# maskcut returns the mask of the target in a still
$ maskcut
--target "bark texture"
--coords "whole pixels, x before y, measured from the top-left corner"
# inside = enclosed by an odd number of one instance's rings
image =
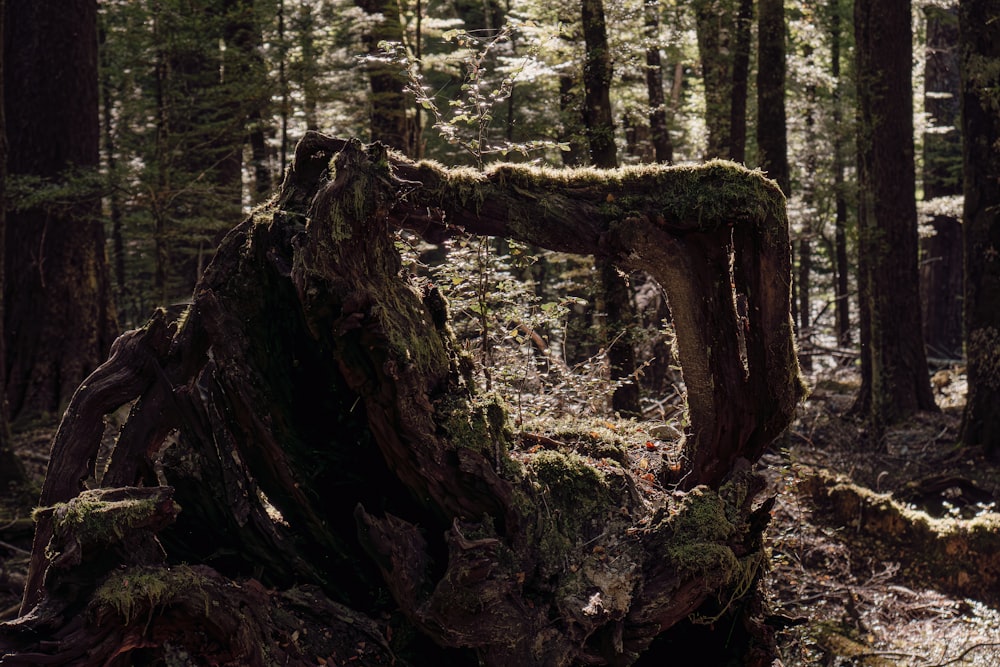
[[[969,445],[980,445],[995,453],[1000,451],[1000,354],[1000,213],[996,204],[1000,199],[1000,123],[997,112],[1000,105],[1000,26],[989,2],[963,1],[959,6],[962,84],[962,134],[964,139],[965,206],[963,216],[966,272],[965,305],[965,330],[969,388],[962,428],[962,440]]]
[[[919,410],[936,409],[931,390],[922,334],[917,257],[917,229],[912,111],[910,1],[855,0],[855,21],[858,116],[859,218],[859,290],[862,344],[862,386],[857,405],[866,411],[876,426],[903,419]]]
[[[695,16],[699,51],[706,96],[706,125],[708,140],[705,154],[707,158],[727,158],[742,162],[745,156],[747,79],[749,68],[749,53],[753,3],[749,0],[696,0],[691,3]]]
[[[408,161],[384,149],[309,133],[300,144],[281,194],[226,236],[182,320],[168,323],[162,315],[118,339],[111,357],[77,391],[55,438],[21,618],[0,627],[0,664],[120,665],[137,656],[162,661],[180,649],[222,664],[316,664],[317,656],[362,664],[611,665],[631,665],[652,641],[708,602],[722,608],[751,589],[764,558],[760,539],[769,508],[752,506],[761,484],[746,467],[786,427],[801,393],[788,316],[788,243],[782,197],[773,183],[734,164],[618,171],[549,171],[505,165],[485,174]],[[393,229],[412,228],[433,239],[464,231],[502,235],[554,249],[593,254],[646,271],[669,286],[691,411],[683,494],[644,489],[623,464],[561,446],[521,446],[496,399],[476,394],[448,323],[447,304],[435,287],[403,276]],[[135,400],[97,489],[81,491],[99,445],[103,414]]]
[[[961,134],[958,129],[960,122],[960,80],[958,47],[959,35],[957,8],[926,7],[927,28],[924,109],[933,124],[924,135],[923,166],[924,200],[932,203],[936,197],[959,197],[963,191]],[[924,320],[924,338],[930,354],[936,358],[957,359],[962,357],[962,301],[954,297],[963,291],[962,226],[958,216],[935,212],[931,219],[932,235],[921,238],[921,284]]]
[[[8,399],[13,420],[62,410],[78,384],[102,361],[117,331],[106,262],[97,175],[99,131],[97,65],[97,9],[95,1],[74,0],[55,12],[28,0],[7,1],[4,40],[5,105],[10,184],[21,183],[6,222],[4,302]]]

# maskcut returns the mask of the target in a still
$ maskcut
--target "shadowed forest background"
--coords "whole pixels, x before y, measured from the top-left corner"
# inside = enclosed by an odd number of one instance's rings
[[[606,534],[566,515],[563,528],[591,560],[607,609],[572,587],[577,570],[534,553],[534,571],[508,567],[509,585],[555,596],[582,600],[579,619],[548,618],[511,626],[563,649],[530,653],[532,664],[661,664],[673,652],[700,664],[995,664],[1000,658],[1000,475],[1000,22],[989,0],[783,2],[774,0],[514,0],[503,2],[241,0],[65,1],[0,0],[3,46],[0,64],[0,316],[0,478],[5,498],[0,520],[0,665],[46,664],[28,635],[81,641],[33,606],[58,590],[42,579],[38,537],[60,499],[41,489],[69,465],[48,461],[50,447],[83,432],[87,378],[105,362],[119,333],[123,363],[205,399],[204,415],[150,389],[136,390],[98,412],[104,442],[83,487],[134,489],[100,503],[153,502],[158,510],[122,529],[152,554],[163,542],[170,564],[188,563],[220,599],[237,599],[225,581],[250,581],[283,608],[308,609],[314,634],[338,613],[337,641],[288,649],[289,664],[475,664],[529,660],[497,638],[471,639],[403,573],[403,545],[427,556],[436,595],[460,578],[443,567],[503,542],[520,558],[521,508],[513,464],[538,477],[587,494],[587,474],[626,480],[620,510],[694,517],[704,488],[745,540],[698,536],[735,553],[733,567],[698,552],[700,597],[688,612],[659,612],[660,638],[623,601],[612,601],[610,579],[657,581],[646,559],[624,574],[611,567]],[[317,519],[297,484],[240,449],[250,474],[238,483],[227,468],[204,497],[228,498],[233,484],[256,488],[261,510],[233,509],[262,533],[198,550],[185,537],[229,525],[215,513],[194,511],[196,468],[216,459],[189,442],[221,442],[260,436],[262,460],[284,461],[325,428],[383,449],[315,464],[344,467],[344,486],[387,485],[383,499],[369,487],[354,504],[321,508],[344,523]],[[346,313],[384,263],[358,268],[352,259],[386,252],[390,273],[419,291],[424,324],[378,316],[369,350],[386,345],[386,376],[399,387],[399,433],[423,433],[408,410],[473,415],[463,427],[497,447],[467,460],[462,447],[414,464],[378,426],[368,367],[341,346],[362,320],[328,316],[313,292],[327,290]],[[691,275],[724,267],[727,323],[697,339],[707,361],[727,347],[742,365],[758,414],[731,416],[715,393],[719,370],[693,365],[686,303],[655,269],[654,243],[618,241],[616,224],[648,217],[675,230]],[[87,614],[121,613],[124,631],[95,638],[109,664],[169,664],[180,655],[96,589]],[[753,382],[767,284],[784,286],[797,355],[762,386]],[[456,404],[429,401],[396,366],[398,325],[441,337],[441,350],[407,349]],[[561,212],[607,222],[593,240],[555,238],[493,211],[518,209],[542,229]],[[698,454],[706,414],[716,432],[751,431],[733,455]],[[176,633],[188,597],[156,591],[144,603]],[[324,536],[294,552],[303,561],[281,564],[284,521]],[[410,516],[389,472],[413,467],[432,481],[402,480],[410,493],[434,499]],[[326,217],[340,250],[292,239],[302,223]],[[799,372],[806,389],[795,423],[772,435],[764,409],[798,403]],[[327,560],[363,554],[354,589],[330,581]],[[351,245],[373,219],[392,228],[386,239]],[[431,468],[452,455],[463,476],[457,486]],[[789,261],[770,256],[773,245],[787,215]],[[426,438],[466,438],[447,416]],[[697,192],[670,189],[684,174],[705,175]],[[278,404],[264,427],[241,412]],[[294,631],[273,618],[256,621],[287,640]],[[691,197],[698,215],[664,221]],[[450,531],[447,545],[421,542],[439,526]],[[716,653],[685,653],[698,642],[723,645]],[[357,524],[361,545],[337,542]],[[678,539],[686,525],[679,519],[663,530]],[[762,348],[775,352],[782,324]],[[342,215],[350,196],[367,200]],[[700,233],[722,241],[719,255]]]

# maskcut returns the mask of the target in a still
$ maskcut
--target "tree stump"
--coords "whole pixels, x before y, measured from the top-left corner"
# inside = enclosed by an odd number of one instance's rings
[[[783,196],[772,182],[731,162],[698,167],[559,171],[504,165],[484,174],[407,161],[385,149],[308,133],[279,194],[226,236],[184,316],[169,324],[160,313],[144,328],[124,335],[109,359],[76,393],[54,441],[21,617],[0,627],[0,664],[122,665],[177,661],[232,665],[309,664],[629,665],[655,640],[707,603],[723,614],[751,590],[764,561],[761,539],[769,507],[753,504],[761,486],[748,467],[790,422],[801,391],[789,317],[789,255]],[[447,305],[437,287],[403,275],[394,236],[403,227],[438,241],[456,233],[498,234],[544,247],[594,255],[650,273],[668,291],[691,416],[682,470],[661,472],[670,493],[642,488],[620,462],[562,449],[522,447],[507,421],[501,397],[478,394],[448,323]],[[98,448],[103,415],[130,401],[132,406],[97,490],[82,487]]]

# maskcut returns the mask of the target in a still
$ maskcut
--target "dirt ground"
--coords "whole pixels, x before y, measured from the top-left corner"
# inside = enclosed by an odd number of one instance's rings
[[[1000,465],[956,446],[965,386],[962,374],[955,370],[944,370],[933,376],[941,412],[923,414],[886,432],[877,442],[848,412],[856,390],[856,378],[843,371],[829,371],[811,378],[812,393],[787,437],[764,456],[761,467],[771,484],[768,492],[777,496],[768,533],[772,564],[763,586],[771,607],[768,622],[777,627],[783,665],[942,667],[946,665],[1000,666],[1000,586],[996,585],[997,572],[984,565],[981,580],[977,565],[1000,560],[998,554],[977,553],[975,545],[946,551],[953,556],[947,568],[925,555],[927,543],[908,537],[906,522],[955,528],[962,534],[967,521],[988,526],[995,537],[1000,522],[995,499],[1000,497]],[[10,619],[16,611],[31,541],[30,498],[4,499],[0,523],[0,619]],[[858,502],[891,509],[894,523],[869,525],[861,515],[848,521],[825,501],[835,483]],[[18,434],[17,452],[39,480],[44,471],[53,425],[43,424]],[[884,537],[877,534],[886,524],[891,527]]]

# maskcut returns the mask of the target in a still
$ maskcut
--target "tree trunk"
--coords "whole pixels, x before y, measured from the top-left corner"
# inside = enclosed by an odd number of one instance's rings
[[[4,390],[6,386],[6,361],[4,331],[4,268],[6,217],[6,205],[0,205],[0,492],[5,492],[11,485],[23,483],[26,478],[23,466],[11,448],[8,408]],[[6,201],[7,185],[7,143],[6,122],[4,110],[4,52],[0,47],[0,201]],[[4,35],[5,13],[5,0],[0,0],[0,36]]]
[[[273,190],[271,171],[268,161],[266,137],[270,130],[272,114],[272,93],[268,70],[262,55],[263,41],[261,19],[258,15],[259,9],[252,0],[226,0],[226,19],[224,29],[224,37],[226,45],[226,82],[234,89],[237,106],[236,116],[243,125],[243,131],[239,139],[241,149],[244,143],[249,143],[252,170],[254,181],[250,199],[255,205],[265,200]]]
[[[119,664],[134,656],[155,664],[184,653],[211,664],[315,664],[317,655],[360,664],[627,665],[703,603],[732,612],[759,574],[769,505],[751,510],[761,484],[746,468],[788,426],[801,393],[788,314],[788,239],[781,194],[760,175],[733,164],[565,174],[507,165],[483,174],[397,159],[384,149],[309,133],[301,143],[280,195],[227,235],[182,321],[167,324],[163,314],[117,340],[110,357],[76,393],[57,433],[43,492],[22,617],[0,627],[1,664]],[[626,458],[592,457],[584,445],[510,432],[501,403],[475,393],[467,358],[456,346],[442,293],[402,272],[393,230],[401,225],[436,241],[459,231],[505,236],[560,251],[595,254],[651,272],[671,296],[691,415],[682,494],[643,482]],[[135,399],[97,490],[80,492],[103,431],[103,414]],[[734,284],[747,315],[734,312]]]
[[[742,164],[746,159],[748,79],[749,75],[754,0],[739,0],[734,28],[735,32],[734,52],[732,56],[732,97],[730,111],[730,148],[727,158]]]
[[[841,0],[832,0],[829,8],[830,16],[831,48],[831,73],[834,79],[833,122],[833,157],[835,216],[835,272],[836,276],[835,291],[835,314],[837,341],[840,346],[848,346],[851,341],[849,286],[849,267],[847,241],[847,196],[844,177],[845,168],[844,151],[845,136],[841,129],[843,122],[842,106],[843,102],[841,75],[841,30],[842,16]]]
[[[876,427],[904,419],[919,410],[936,410],[931,388],[922,336],[917,259],[917,229],[912,112],[910,4],[908,0],[855,0],[856,70],[858,77],[858,139],[860,198],[859,233],[859,289],[862,314],[862,359],[863,385],[858,404],[869,406],[869,416]]]
[[[613,73],[602,0],[582,0],[582,24],[586,51],[583,80],[585,90],[584,119],[590,150],[591,165],[609,170],[617,167],[617,151],[615,143],[613,117],[610,100],[610,87]],[[623,414],[636,416],[641,414],[638,386],[633,378],[636,368],[635,350],[628,330],[635,327],[636,317],[629,287],[625,278],[613,264],[605,259],[599,258],[595,264],[600,281],[604,320],[601,328],[612,380],[626,383],[615,389],[612,398],[612,408]]]
[[[691,3],[695,16],[698,44],[704,82],[706,105],[706,125],[708,133],[706,158],[726,157],[741,161],[745,154],[747,77],[749,62],[750,24],[752,17],[752,0],[697,0]]]
[[[785,101],[785,29],[784,6],[782,0],[760,0],[759,5],[757,99],[758,112],[757,133],[758,165],[768,176],[776,181],[787,198],[790,194],[790,178],[787,149]]]
[[[965,207],[963,215],[964,249],[966,269],[965,306],[965,333],[969,388],[962,426],[962,441],[967,445],[978,445],[995,454],[1000,448],[1000,367],[997,360],[1000,340],[1000,214],[996,204],[1000,199],[1000,121],[996,112],[1000,96],[1000,28],[992,3],[976,0],[963,0],[959,3],[962,122]]]
[[[314,32],[316,21],[313,12],[312,3],[306,0],[300,0],[299,8],[296,25],[299,35],[299,45],[302,55],[301,60],[296,69],[299,76],[299,82],[302,92],[304,118],[307,130],[314,131],[319,130],[319,124],[317,110],[319,95],[318,72],[317,62],[319,55],[316,48]]]
[[[610,100],[610,89],[613,71],[607,36],[603,4],[602,0],[582,0],[582,24],[586,52],[583,73],[585,96],[583,108],[584,121],[590,150],[590,163],[597,167],[611,169],[617,167],[617,152],[615,142],[613,117]]]
[[[101,362],[117,330],[100,219],[98,86],[96,1],[78,0],[62,5],[57,12],[30,0],[11,0],[7,5],[5,28],[5,106],[9,147],[9,175],[44,203],[26,205],[14,200],[6,222],[5,275],[4,284],[7,392],[12,419],[29,418],[63,409],[78,384]],[[61,186],[68,187],[73,194],[45,196],[45,189]]]
[[[958,50],[959,33],[957,8],[948,9],[930,6],[925,9],[927,27],[924,109],[934,129],[924,134],[923,169],[924,201],[936,208],[934,200],[943,197],[959,197],[962,193],[960,115],[960,80]],[[921,239],[921,282],[925,341],[933,357],[957,359],[962,357],[962,301],[954,297],[963,291],[962,226],[958,216],[940,212],[932,214],[933,235]]]
[[[414,141],[413,121],[408,114],[408,105],[404,81],[399,72],[400,66],[394,63],[383,63],[369,62],[368,68],[371,91],[370,128],[372,141],[379,141],[410,156],[416,156],[416,147]],[[404,38],[400,15],[400,4],[387,0],[356,0],[359,7],[369,14],[369,26],[364,38],[369,54],[376,54],[380,51],[379,44],[384,41],[402,42]]]
[[[663,71],[659,43],[660,7],[658,0],[646,0],[644,5],[646,36],[650,43],[646,50],[646,80],[649,105],[649,116],[650,132],[656,162],[670,164],[673,160],[673,146],[669,131],[667,108],[664,94]]]

